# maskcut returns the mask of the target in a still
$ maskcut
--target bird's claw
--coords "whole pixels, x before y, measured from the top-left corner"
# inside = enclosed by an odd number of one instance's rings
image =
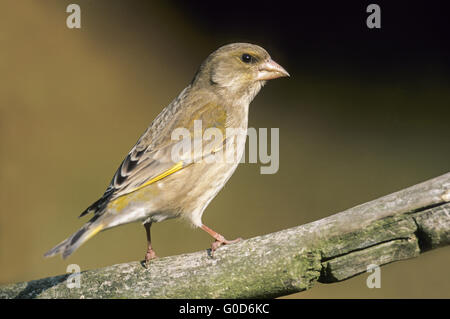
[[[211,245],[211,257],[214,257],[214,253],[220,246],[224,245],[233,244],[238,242],[242,240],[242,238],[237,238],[233,240],[226,240],[225,238],[221,237],[221,240],[217,240],[217,238]]]
[[[152,259],[155,259],[159,258],[156,254],[154,250],[148,250],[145,256],[144,267],[147,268],[149,264]]]

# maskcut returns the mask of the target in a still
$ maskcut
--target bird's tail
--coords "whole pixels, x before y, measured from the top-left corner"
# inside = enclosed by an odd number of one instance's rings
[[[94,236],[99,232],[105,228],[103,224],[95,221],[96,220],[91,220],[76,232],[68,238],[44,254],[44,257],[50,257],[55,255],[61,253],[64,259],[70,255],[77,249],[85,242]]]

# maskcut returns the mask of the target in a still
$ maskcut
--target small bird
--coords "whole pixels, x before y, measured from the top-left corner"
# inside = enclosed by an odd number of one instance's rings
[[[259,46],[246,43],[233,43],[221,47],[207,57],[198,70],[190,84],[156,117],[127,155],[113,177],[103,196],[86,209],[79,217],[92,213],[93,217],[71,236],[43,255],[47,257],[61,253],[64,260],[85,242],[103,230],[131,222],[142,222],[146,230],[147,244],[145,263],[156,257],[151,242],[150,230],[152,223],[174,218],[181,217],[210,234],[214,239],[211,249],[212,254],[221,245],[235,243],[241,239],[229,240],[202,223],[202,214],[210,202],[222,188],[234,172],[245,149],[245,138],[238,138],[239,132],[247,132],[249,104],[268,80],[289,76],[287,71],[271,59],[266,50]],[[173,155],[176,147],[180,148],[180,142],[173,138],[172,134],[176,128],[184,128],[189,132],[190,140],[203,147],[200,153],[189,149],[179,151],[180,155],[175,161]],[[222,139],[214,143],[213,147],[206,147],[212,143],[206,139],[198,139],[196,133],[203,133],[209,128],[213,128],[221,133]],[[234,148],[237,160],[233,161],[207,160],[229,146]]]

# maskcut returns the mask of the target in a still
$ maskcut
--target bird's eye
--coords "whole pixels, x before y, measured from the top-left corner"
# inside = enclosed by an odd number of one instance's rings
[[[252,55],[245,53],[241,56],[241,60],[245,63],[250,63],[254,61],[255,59]]]

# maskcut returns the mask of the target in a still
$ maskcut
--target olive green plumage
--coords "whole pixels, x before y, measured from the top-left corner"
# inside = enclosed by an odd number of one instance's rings
[[[267,80],[288,75],[286,71],[274,62],[263,48],[255,45],[243,43],[236,43],[221,47],[213,53],[203,62],[192,81],[154,120],[140,138],[119,167],[105,193],[100,199],[83,212],[81,216],[92,213],[93,217],[77,232],[44,255],[51,256],[61,252],[65,259],[84,242],[100,231],[123,224],[138,221],[148,224],[170,218],[183,217],[197,227],[202,226],[201,217],[205,209],[231,176],[236,168],[245,146],[245,139],[226,135],[226,128],[238,128],[245,133],[247,129],[248,109],[250,103]],[[201,133],[213,127],[221,131],[224,137],[208,154],[203,153],[200,160],[174,162],[172,153],[178,141],[173,139],[172,134],[176,128],[186,128],[193,138],[195,131],[195,121],[201,121]],[[237,160],[231,163],[224,161],[209,162],[204,160],[231,140],[237,154]],[[209,142],[201,140],[202,145],[206,150]]]

